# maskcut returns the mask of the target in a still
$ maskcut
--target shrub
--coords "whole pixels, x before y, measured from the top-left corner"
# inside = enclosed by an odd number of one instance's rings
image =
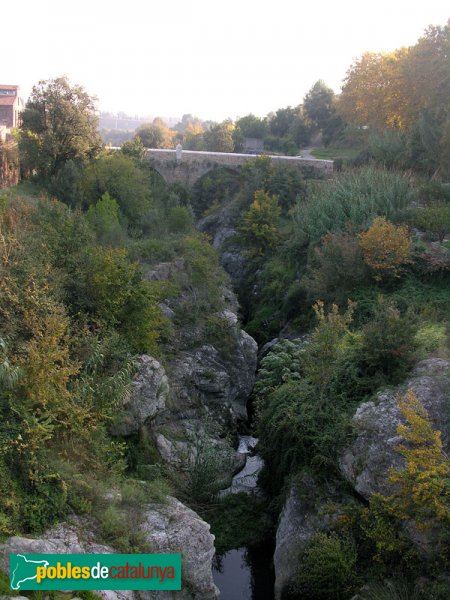
[[[379,296],[378,303],[375,309],[373,317],[362,329],[363,337],[360,352],[359,364],[366,376],[373,377],[381,385],[387,382],[397,382],[403,377],[414,362],[415,358],[416,344],[415,337],[417,330],[417,326],[411,314],[400,315],[400,312],[392,302]]]
[[[299,339],[293,340],[282,340],[276,344],[262,360],[254,388],[254,397],[261,407],[268,395],[281,385],[288,382],[300,379],[302,370],[302,355],[304,351],[305,342]]]
[[[302,280],[302,284],[311,300],[331,300],[338,303],[346,302],[348,298],[353,296],[354,291],[362,284],[367,275],[367,269],[364,263],[362,252],[356,237],[350,233],[329,233],[322,238],[321,244],[314,249],[314,255],[309,265],[308,273]]]
[[[450,475],[450,460],[444,451],[440,432],[434,430],[427,411],[412,390],[408,390],[404,397],[398,400],[398,405],[406,424],[402,424],[397,427],[397,433],[405,440],[397,449],[406,462],[403,470],[391,470],[389,478],[394,487],[394,494],[384,499],[385,508],[400,521],[413,521],[419,529],[428,529],[434,527],[438,521],[445,527],[450,528],[450,508],[448,484]]]
[[[86,206],[96,202],[106,192],[117,201],[122,212],[126,216],[130,223],[138,227],[142,227],[142,220],[152,206],[152,198],[146,175],[142,170],[138,168],[132,158],[126,156],[120,152],[103,156],[91,164],[84,170],[82,185],[84,196],[84,201]]]
[[[352,320],[355,304],[349,300],[346,313],[340,314],[338,305],[334,304],[326,314],[323,301],[317,301],[313,307],[318,323],[311,336],[311,342],[307,347],[307,351],[304,355],[304,369],[305,375],[315,386],[319,394],[320,402],[324,397],[328,386],[333,378],[334,366],[342,348],[341,343],[348,332],[348,328]]]
[[[450,204],[438,203],[434,203],[422,208],[418,208],[414,213],[413,218],[414,223],[421,228],[438,236],[440,242],[442,243],[445,237],[450,231]]]
[[[398,277],[403,266],[411,262],[410,258],[411,242],[408,231],[407,226],[395,226],[383,217],[377,217],[371,226],[366,232],[359,234],[359,243],[363,253],[365,263],[373,270],[375,279],[378,280],[391,276]]]
[[[186,207],[180,206],[176,206],[171,209],[169,213],[168,220],[168,224],[169,232],[174,233],[186,233],[190,231],[193,227],[192,218],[191,212]]]
[[[83,194],[81,186],[81,177],[82,169],[74,160],[69,160],[62,165],[51,179],[49,183],[48,190],[50,194],[71,207],[80,207],[83,201]]]
[[[226,485],[225,477],[233,463],[234,453],[228,446],[214,440],[207,429],[211,429],[211,423],[205,423],[192,433],[189,440],[187,454],[184,465],[187,475],[186,492],[190,500],[200,504],[208,503],[212,501],[220,489]]]
[[[414,340],[420,350],[426,354],[430,353],[445,347],[447,339],[446,329],[445,325],[430,323],[431,324],[426,324],[419,328],[414,338]]]
[[[396,130],[387,129],[379,133],[370,135],[368,141],[368,148],[371,155],[376,162],[388,168],[401,168],[405,165],[406,157],[406,141],[404,135]]]
[[[98,241],[105,245],[120,245],[124,236],[120,222],[120,212],[119,207],[115,199],[105,192],[95,205],[91,205],[88,210],[86,217],[91,227],[95,231]]]
[[[316,533],[309,542],[305,550],[301,553],[299,569],[292,586],[292,591],[306,600],[347,600],[351,595],[357,579],[356,574],[357,553],[354,543],[349,539],[342,539],[333,534]]]
[[[242,235],[243,244],[247,247],[248,251],[251,256],[260,256],[264,255],[273,249],[278,239],[278,222],[280,214],[280,210],[277,199],[260,190],[255,192],[253,201],[249,209],[243,216],[243,221],[239,228]]]

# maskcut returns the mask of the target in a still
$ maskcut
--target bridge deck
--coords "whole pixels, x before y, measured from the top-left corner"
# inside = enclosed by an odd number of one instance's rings
[[[300,156],[274,155],[272,154],[255,154],[233,153],[186,150],[182,149],[182,157],[188,156],[192,157],[207,158],[209,157],[217,160],[226,159],[227,157],[248,160],[263,156],[274,160],[278,159],[290,161],[302,161],[333,164],[334,160],[304,158]],[[150,156],[154,154],[156,158],[157,155],[176,158],[176,150],[166,149],[157,149],[147,148],[147,155]]]

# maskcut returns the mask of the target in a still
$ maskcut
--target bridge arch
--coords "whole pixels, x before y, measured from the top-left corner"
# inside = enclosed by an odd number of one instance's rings
[[[177,155],[175,150],[148,149],[146,156],[151,165],[164,179],[168,183],[181,183],[191,187],[197,180],[213,170],[220,168],[225,168],[238,171],[239,167],[254,159],[254,155],[227,153],[192,151],[182,151],[181,158],[177,160]],[[290,166],[319,177],[331,177],[333,173],[333,160],[305,159],[298,157],[276,156],[269,156],[273,163]]]

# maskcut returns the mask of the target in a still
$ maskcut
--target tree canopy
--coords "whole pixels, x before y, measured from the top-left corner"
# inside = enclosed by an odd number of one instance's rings
[[[48,180],[53,176],[70,160],[82,163],[94,157],[103,145],[98,133],[94,99],[79,85],[72,85],[66,77],[60,77],[56,79],[41,81],[33,87],[30,98],[22,115],[20,146],[22,166],[26,172],[36,171],[41,178]]]

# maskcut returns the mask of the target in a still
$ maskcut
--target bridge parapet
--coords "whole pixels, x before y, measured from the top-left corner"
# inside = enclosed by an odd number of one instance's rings
[[[182,183],[186,185],[192,185],[201,177],[210,171],[219,168],[237,169],[256,157],[255,155],[243,154],[182,150],[180,159],[176,150],[156,149],[147,149],[146,159],[150,162],[154,169],[160,173],[167,183]],[[308,159],[299,157],[287,156],[265,155],[269,157],[273,163],[291,167],[313,176],[329,178],[333,175],[334,164],[332,160]]]

